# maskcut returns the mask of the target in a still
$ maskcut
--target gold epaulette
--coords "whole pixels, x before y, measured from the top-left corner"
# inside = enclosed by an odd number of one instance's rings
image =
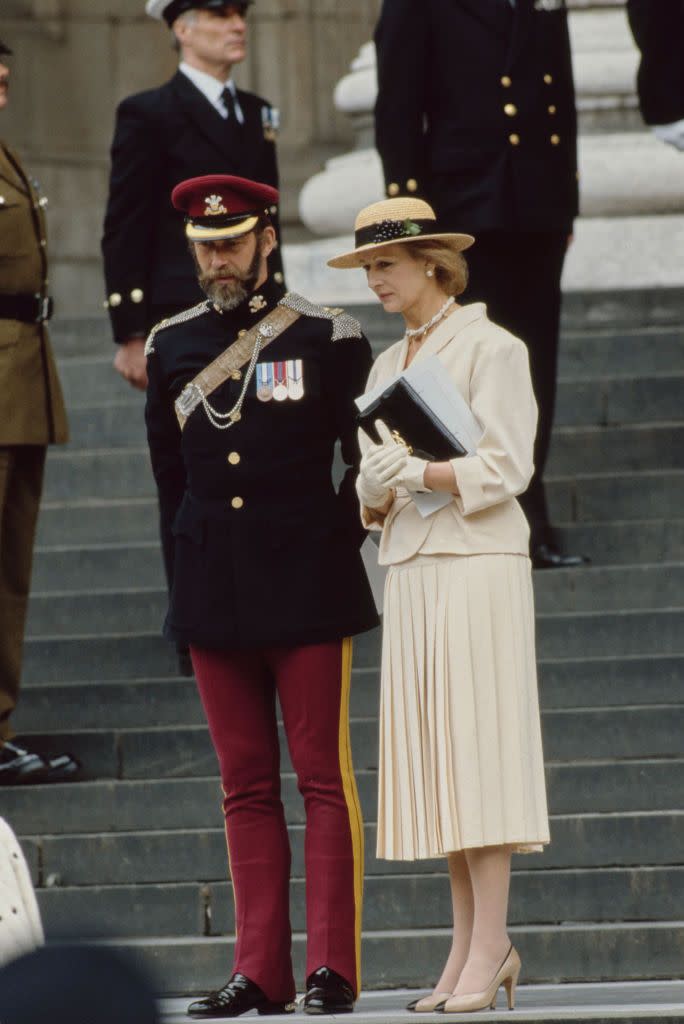
[[[340,308],[334,308],[326,307],[313,303],[294,292],[288,292],[279,303],[288,307],[305,316],[321,318],[331,321],[333,326],[331,341],[336,341],[354,338],[361,338],[363,334],[361,326],[358,320]]]
[[[157,333],[166,328],[187,322],[209,311],[211,307],[211,303],[205,300],[199,304],[171,317],[164,319],[154,326],[150,332],[145,345],[144,354],[147,356],[155,352],[154,343]]]

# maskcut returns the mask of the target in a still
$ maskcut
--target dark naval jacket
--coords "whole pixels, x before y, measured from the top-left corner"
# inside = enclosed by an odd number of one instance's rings
[[[175,549],[170,606],[165,626],[166,638],[202,647],[224,649],[290,646],[330,641],[370,629],[378,620],[358,549],[363,538],[354,484],[359,458],[353,399],[363,392],[371,362],[370,348],[356,321],[346,315],[304,303],[305,313],[264,349],[247,392],[239,421],[224,431],[213,426],[201,404],[190,415],[181,434],[173,403],[185,386],[244,331],[256,325],[284,297],[282,289],[272,280],[232,312],[219,313],[209,301],[159,327],[148,340],[148,386],[146,417],[152,464],[164,516],[173,518]],[[257,386],[270,367],[279,375],[287,361],[300,361],[304,393],[300,400],[257,399]],[[223,383],[208,399],[217,412],[228,413],[240,395],[245,367],[240,378]],[[331,475],[336,444],[339,439],[346,472],[337,492]]]
[[[163,86],[126,98],[118,107],[111,153],[111,174],[102,245],[109,312],[115,338],[119,343],[134,333],[147,334],[160,315],[158,310],[191,306],[203,299],[184,233],[184,216],[173,208],[170,196],[174,187],[183,180],[207,174],[232,174],[278,187],[278,173],[272,109],[268,102],[255,94],[238,90],[237,96],[246,120],[242,126],[232,118],[224,120],[186,75],[179,71]],[[277,249],[268,261],[272,274],[282,274],[282,260]],[[270,211],[279,235],[278,209]]]
[[[565,0],[487,0],[391,0],[384,0],[376,35],[379,92],[376,107],[376,142],[383,164],[388,196],[418,193],[434,206],[445,228],[475,233],[495,230],[548,231],[569,229],[578,211],[575,99]]]
[[[641,112],[647,124],[652,125],[670,124],[684,119],[684,0],[627,0],[627,10],[633,34],[641,53],[641,61],[638,74],[638,89]]]

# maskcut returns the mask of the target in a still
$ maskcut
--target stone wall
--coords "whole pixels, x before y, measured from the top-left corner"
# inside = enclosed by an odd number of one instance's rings
[[[53,276],[52,288],[62,313],[92,312],[101,308],[103,289],[99,260],[99,241],[107,185],[108,155],[116,103],[130,93],[159,84],[173,72],[176,61],[166,28],[144,16],[144,0],[0,0],[0,34],[14,49],[12,102],[0,121],[0,133],[19,149],[50,200],[49,220]],[[296,220],[296,202],[301,185],[333,154],[348,148],[352,140],[351,124],[333,105],[333,89],[363,42],[371,36],[381,0],[257,0],[252,15],[251,54],[236,76],[240,84],[270,98],[282,111],[280,155],[286,220]]]

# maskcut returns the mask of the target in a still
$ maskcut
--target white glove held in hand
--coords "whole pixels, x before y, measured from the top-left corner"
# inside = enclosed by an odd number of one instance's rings
[[[357,493],[363,505],[369,508],[380,508],[385,505],[391,494],[391,490],[387,482],[400,468],[407,461],[408,455],[407,450],[392,441],[390,444],[374,445],[369,448],[361,461],[359,474],[356,484]]]
[[[379,419],[376,423],[377,430],[383,441],[383,446],[394,446],[404,452],[405,458],[403,462],[398,463],[392,476],[385,480],[386,486],[394,488],[401,487],[413,492],[430,491],[424,482],[424,475],[428,462],[424,460],[408,454],[408,449],[404,446],[395,442],[386,424]]]

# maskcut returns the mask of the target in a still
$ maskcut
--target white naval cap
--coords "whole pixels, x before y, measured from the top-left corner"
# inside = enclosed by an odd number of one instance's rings
[[[159,20],[165,20],[170,27],[174,20],[181,14],[188,10],[195,9],[220,9],[231,6],[239,9],[240,14],[244,14],[253,0],[146,0],[145,10],[148,15]]]

